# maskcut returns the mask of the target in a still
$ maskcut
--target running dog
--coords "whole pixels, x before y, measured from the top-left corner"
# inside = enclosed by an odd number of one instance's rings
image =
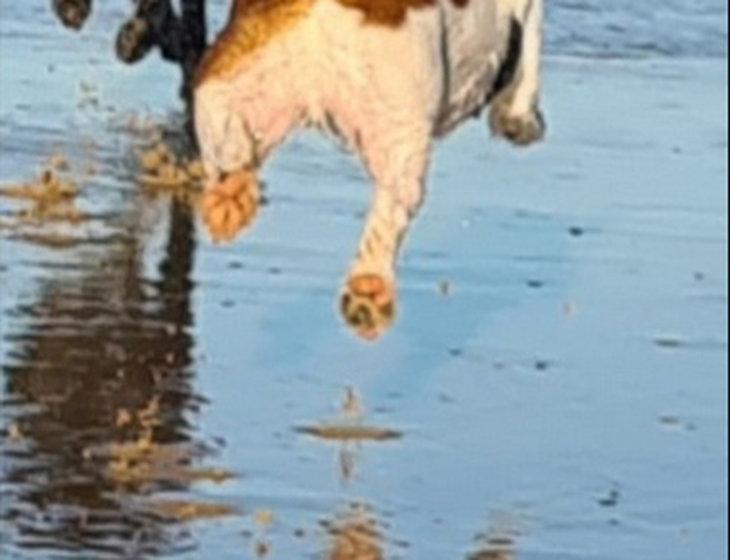
[[[202,214],[212,238],[218,242],[233,239],[253,218],[259,195],[258,171],[275,148],[298,126],[315,126],[332,133],[360,158],[375,184],[372,205],[341,296],[341,310],[346,320],[365,338],[374,339],[392,322],[395,310],[395,264],[400,245],[424,197],[424,183],[434,139],[442,137],[490,104],[489,120],[492,132],[522,146],[542,138],[545,127],[539,106],[542,0],[235,0],[226,27],[204,55],[194,79],[195,130],[208,179],[202,201]]]

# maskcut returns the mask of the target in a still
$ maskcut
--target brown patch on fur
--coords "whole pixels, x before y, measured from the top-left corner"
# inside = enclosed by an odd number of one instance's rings
[[[410,9],[418,9],[435,6],[438,0],[335,0],[343,6],[360,10],[365,15],[365,22],[393,27],[400,26],[405,20],[407,14]],[[460,8],[464,7],[468,4],[469,0],[450,0],[454,5]]]
[[[239,68],[246,55],[265,44],[278,33],[290,27],[309,13],[316,0],[234,0],[226,27],[203,57],[195,78],[195,87],[211,77],[229,77]],[[436,6],[438,0],[334,0],[345,7],[362,11],[366,23],[395,27],[402,25],[409,10]],[[466,7],[470,0],[451,0],[452,4],[459,8]]]
[[[364,15],[366,22],[371,23],[396,27],[401,25],[404,21],[409,9],[419,9],[436,5],[436,0],[336,0],[343,6],[360,10]]]
[[[247,54],[264,45],[273,37],[285,29],[290,27],[306,15],[316,0],[234,0],[227,25],[211,47],[205,54],[198,68],[195,79],[195,88],[206,80],[213,77],[228,78],[237,71]]]

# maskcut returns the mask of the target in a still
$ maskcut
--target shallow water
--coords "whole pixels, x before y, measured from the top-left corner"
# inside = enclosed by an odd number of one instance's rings
[[[546,34],[546,45],[548,52],[595,58],[694,57],[727,57],[727,3],[723,0],[646,0],[638,2],[631,0],[546,0],[547,27]]]
[[[79,37],[60,28],[42,2],[3,4],[0,37],[0,184],[31,179],[50,155],[63,152],[82,191],[74,202],[83,220],[18,220],[25,201],[0,198],[0,359],[2,367],[0,430],[0,557],[136,558],[170,554],[186,558],[389,558],[612,559],[721,558],[727,556],[727,90],[725,5],[710,0],[692,3],[556,2],[549,4],[545,96],[550,135],[541,146],[521,152],[489,139],[483,122],[474,121],[438,147],[428,201],[408,240],[400,272],[399,317],[390,332],[376,344],[359,341],[337,317],[336,296],[369,200],[366,179],[353,161],[316,135],[302,134],[288,144],[265,171],[267,203],[250,233],[233,245],[212,246],[187,204],[137,184],[135,151],[144,139],[144,119],[175,129],[177,71],[152,59],[132,69],[116,64],[103,22],[122,20],[124,5],[102,8]]]

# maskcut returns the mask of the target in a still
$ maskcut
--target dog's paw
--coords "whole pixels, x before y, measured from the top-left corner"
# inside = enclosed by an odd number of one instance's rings
[[[90,14],[91,8],[91,4],[90,0],[53,0],[53,9],[60,21],[67,27],[76,31],[80,30]]]
[[[500,105],[494,105],[490,113],[489,122],[492,133],[505,138],[516,145],[525,146],[540,140],[544,136],[546,127],[542,113],[538,108],[523,114],[511,114],[506,106]]]
[[[123,24],[119,30],[117,35],[115,47],[117,57],[125,63],[132,64],[144,58],[151,50],[153,46],[153,39],[151,29],[149,24],[144,18],[134,17]]]
[[[341,312],[346,322],[362,337],[368,340],[373,340],[382,334],[392,324],[395,313],[395,287],[393,282],[377,274],[357,274],[350,277],[341,296]]]
[[[233,240],[238,234],[252,223],[257,214],[260,202],[260,195],[258,183],[252,172],[239,171],[228,175],[225,179],[218,183],[207,187],[201,202],[201,212],[204,222],[211,237],[214,242],[227,242]]]

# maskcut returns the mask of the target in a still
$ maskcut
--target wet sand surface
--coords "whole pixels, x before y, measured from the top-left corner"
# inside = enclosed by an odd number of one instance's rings
[[[315,133],[298,134],[265,169],[265,203],[253,227],[233,245],[211,244],[191,204],[195,190],[151,188],[140,180],[140,152],[164,129],[173,141],[181,123],[177,71],[153,58],[131,69],[112,60],[112,22],[122,22],[125,6],[102,7],[80,36],[63,30],[43,2],[4,3],[0,39],[0,220],[0,556],[10,558],[138,558],[166,555],[187,558],[473,559],[690,559],[727,557],[727,64],[716,40],[693,50],[706,25],[726,42],[726,32],[711,23],[713,2],[700,3],[696,20],[683,12],[658,14],[697,23],[678,35],[657,33],[652,47],[624,39],[609,43],[613,28],[585,15],[597,4],[556,2],[545,69],[546,143],[521,151],[489,138],[484,120],[475,120],[439,146],[426,205],[408,240],[400,270],[399,313],[391,330],[376,343],[359,340],[337,315],[337,294],[369,200],[369,185],[355,162]],[[607,33],[607,48],[599,32],[568,33],[574,13]],[[651,26],[639,16],[627,28]]]

